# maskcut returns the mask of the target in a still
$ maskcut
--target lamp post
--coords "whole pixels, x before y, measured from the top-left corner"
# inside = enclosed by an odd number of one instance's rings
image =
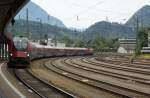
[[[48,20],[47,25],[47,32],[48,34],[48,30],[49,22],[49,18],[50,18],[48,14],[47,18],[47,22]]]
[[[43,33],[42,26],[42,19],[41,18],[37,18],[35,19],[39,20],[40,24],[40,29],[39,27],[40,31],[40,41],[41,43],[42,35],[42,31]]]
[[[29,29],[29,11],[27,7],[26,12],[26,24],[27,28],[26,26],[27,37],[30,38]]]

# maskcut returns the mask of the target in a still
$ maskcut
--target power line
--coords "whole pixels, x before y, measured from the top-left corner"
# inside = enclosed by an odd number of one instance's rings
[[[79,12],[72,16],[72,18],[78,16],[78,20],[79,18],[79,14],[82,14],[88,11],[93,9],[94,8],[98,5],[102,4],[104,1],[100,1],[95,4],[86,8],[85,10]]]
[[[79,16],[82,14],[86,13],[91,10],[95,9],[99,14],[101,12],[99,11],[107,13],[108,12],[112,13],[110,14],[121,15],[129,15],[129,13],[120,12],[118,11],[114,11],[102,9],[96,9],[95,6],[96,8],[98,4],[99,5],[103,3],[105,1],[100,1],[95,4],[86,8],[86,9],[79,12],[75,14],[69,18],[68,17],[69,20],[75,17],[77,17],[76,20],[77,18],[77,22],[78,21],[80,17]],[[74,3],[71,3],[74,5],[78,7],[83,7]]]

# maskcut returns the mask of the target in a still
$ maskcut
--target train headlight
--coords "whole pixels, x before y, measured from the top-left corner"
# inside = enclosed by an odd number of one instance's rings
[[[10,57],[11,56],[14,54],[10,53]]]
[[[28,57],[31,55],[27,54]]]

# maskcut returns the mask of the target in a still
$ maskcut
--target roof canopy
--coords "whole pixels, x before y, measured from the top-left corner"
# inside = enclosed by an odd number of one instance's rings
[[[4,29],[8,23],[9,23],[13,16],[14,17],[17,13],[29,0],[0,0],[0,36],[4,31]]]

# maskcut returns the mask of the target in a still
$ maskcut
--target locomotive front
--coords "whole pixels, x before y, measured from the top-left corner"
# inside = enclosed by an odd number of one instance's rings
[[[25,37],[15,37],[14,36],[13,41],[11,45],[10,54],[9,58],[10,56],[10,62],[13,63],[24,63],[29,64],[30,62],[30,47],[28,39]]]

